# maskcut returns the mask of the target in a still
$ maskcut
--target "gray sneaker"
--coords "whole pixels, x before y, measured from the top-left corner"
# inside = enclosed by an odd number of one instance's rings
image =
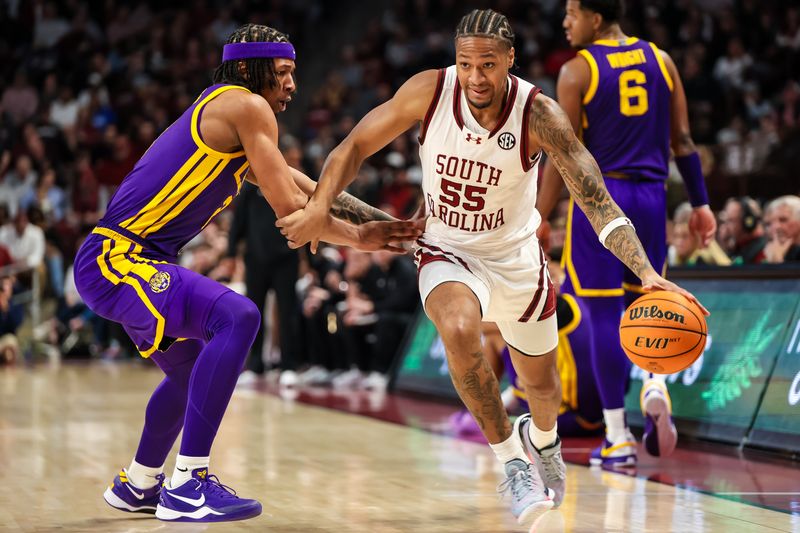
[[[536,469],[531,464],[519,459],[514,459],[505,464],[507,479],[498,486],[497,491],[503,495],[511,493],[511,511],[520,524],[533,523],[543,514],[553,507],[552,492],[545,487]]]
[[[561,454],[561,441],[558,436],[555,443],[541,450],[536,449],[529,436],[529,426],[532,421],[531,415],[528,413],[517,418],[514,425],[514,431],[518,435],[533,458],[539,473],[546,486],[554,491],[554,506],[558,508],[563,500],[565,491],[566,467]]]

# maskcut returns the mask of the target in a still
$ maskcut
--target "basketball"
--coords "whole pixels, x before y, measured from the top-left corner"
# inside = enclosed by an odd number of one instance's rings
[[[696,305],[678,293],[666,291],[657,291],[645,295],[636,300],[625,312],[620,325],[620,337],[623,350],[632,362],[646,371],[658,374],[671,374],[685,369],[692,365],[703,351],[706,343],[707,327],[703,313]]]

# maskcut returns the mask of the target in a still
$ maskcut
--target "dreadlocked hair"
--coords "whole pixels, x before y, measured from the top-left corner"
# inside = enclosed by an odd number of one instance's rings
[[[504,43],[509,48],[513,47],[515,36],[506,16],[503,15],[490,9],[481,10],[475,9],[461,19],[457,27],[455,37],[457,39],[464,37],[485,37],[497,39]]]
[[[271,88],[277,87],[277,81],[273,58],[249,58],[251,59],[223,61],[216,69],[213,75],[213,83],[231,84],[243,86],[252,92],[258,94],[264,90],[266,84]],[[265,25],[247,24],[240,27],[231,34],[225,44],[247,42],[289,42],[289,36]],[[245,62],[247,78],[240,72],[239,65],[240,60]]]

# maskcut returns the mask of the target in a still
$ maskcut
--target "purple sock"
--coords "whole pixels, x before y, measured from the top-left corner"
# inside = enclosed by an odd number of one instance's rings
[[[216,300],[203,326],[203,332],[208,341],[204,349],[200,352],[191,375],[180,455],[196,457],[209,457],[211,447],[245,361],[261,322],[260,312],[250,300],[233,292],[228,292]]]
[[[583,318],[591,320],[593,350],[592,357],[592,365],[595,375],[598,390],[604,409],[614,409],[624,407],[624,398],[630,373],[631,363],[622,350],[620,343],[619,330],[620,321],[624,307],[624,298],[620,297],[583,297],[581,301],[589,316]]]
[[[183,425],[190,377],[196,359],[205,344],[202,340],[191,339],[174,343],[165,353],[156,352],[150,357],[166,375],[152,394],[146,410],[144,427],[135,459],[140,464],[151,467],[162,467]]]

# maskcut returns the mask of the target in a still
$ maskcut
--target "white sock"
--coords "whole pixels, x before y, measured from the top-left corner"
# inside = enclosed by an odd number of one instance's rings
[[[200,457],[184,456],[179,454],[176,459],[176,463],[174,472],[169,484],[171,488],[176,488],[180,486],[190,479],[191,479],[193,470],[205,467],[207,470],[209,463],[209,457]]]
[[[499,461],[503,464],[515,459],[520,459],[529,464],[530,460],[526,454],[520,441],[513,433],[507,440],[497,444],[489,444]]]
[[[620,408],[616,409],[603,409],[604,418],[606,426],[606,438],[613,443],[617,442],[626,436],[626,429],[624,408]]]
[[[669,376],[666,374],[656,374],[650,373],[649,376],[648,380],[653,380],[661,382],[662,384],[666,384],[666,378]]]
[[[133,460],[127,471],[129,482],[133,484],[136,488],[143,489],[151,488],[157,484],[156,476],[163,472],[163,465],[160,467],[147,467]]]
[[[531,422],[529,426],[529,435],[532,442],[537,450],[541,450],[555,443],[557,436],[557,421],[551,430],[542,430],[538,428],[531,417]]]

